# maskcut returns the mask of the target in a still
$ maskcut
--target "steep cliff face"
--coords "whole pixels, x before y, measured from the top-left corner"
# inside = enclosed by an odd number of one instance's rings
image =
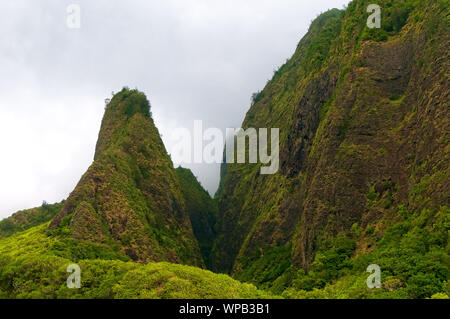
[[[238,279],[269,285],[292,269],[303,269],[308,273],[317,254],[348,238],[349,242],[341,247],[348,258],[376,250],[388,227],[406,219],[399,211],[407,211],[417,218],[424,209],[436,212],[449,203],[449,57],[448,3],[444,1],[377,1],[382,9],[382,29],[370,29],[366,26],[368,1],[355,0],[344,10],[332,10],[321,15],[313,22],[307,35],[301,40],[295,53],[274,75],[262,92],[258,94],[243,123],[243,127],[280,127],[280,173],[270,176],[259,175],[259,166],[248,164],[227,164],[219,195],[218,235],[213,251],[213,268],[218,271],[230,272]],[[447,245],[447,236],[441,246]]]
[[[134,90],[125,89],[115,95],[106,108],[97,143],[94,161],[67,200],[62,209],[51,222],[50,228],[57,236],[68,237],[80,241],[115,247],[133,260],[142,261],[167,261],[202,266],[203,262],[197,242],[194,236],[177,175],[151,117],[149,103],[144,94]]]
[[[203,188],[194,175],[191,170],[180,167],[179,166],[176,170],[180,183],[182,193],[186,203],[186,210],[190,218],[195,236],[199,244],[202,255],[206,265],[209,269],[211,266],[211,250],[216,234],[215,226],[217,217],[218,206],[216,201],[210,197],[207,191]]]

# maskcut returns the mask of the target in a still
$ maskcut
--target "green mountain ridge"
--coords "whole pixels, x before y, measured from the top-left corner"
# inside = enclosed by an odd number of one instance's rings
[[[0,221],[0,238],[8,237],[18,232],[20,232],[49,221],[61,210],[64,200],[60,203],[50,204],[43,202],[42,206],[34,208],[19,211],[15,213],[11,216]]]
[[[19,212],[0,222],[0,297],[9,298],[375,298],[446,298],[450,295],[449,272],[450,260],[449,127],[449,31],[448,0],[379,0],[382,11],[382,29],[369,29],[366,25],[368,0],[354,0],[343,10],[333,9],[317,17],[291,57],[274,75],[263,90],[253,95],[253,102],[242,124],[243,128],[280,128],[280,171],[273,175],[260,175],[260,164],[222,164],[219,189],[213,200],[190,171],[180,167],[175,169],[152,119],[149,102],[143,93],[125,88],[114,96],[105,109],[93,162],[68,198],[61,203]],[[82,270],[82,289],[66,288],[67,265],[78,263]],[[372,264],[380,265],[382,288],[367,288],[367,267]]]
[[[216,234],[215,226],[217,217],[218,209],[217,202],[211,198],[208,192],[203,188],[194,175],[189,169],[178,167],[176,170],[180,183],[182,193],[186,203],[186,209],[192,224],[194,234],[198,241],[203,258],[208,269],[211,269],[211,250]]]
[[[449,258],[448,236],[449,178],[448,54],[449,40],[448,1],[378,1],[382,9],[382,29],[370,29],[366,26],[368,1],[351,1],[346,10],[331,10],[318,17],[300,42],[294,55],[274,75],[263,90],[254,96],[254,101],[241,127],[280,127],[280,173],[269,176],[259,174],[259,165],[243,164],[223,165],[221,186],[217,198],[219,202],[217,237],[213,250],[213,271],[231,273],[234,278],[279,292],[290,287],[306,291],[336,284],[339,278],[363,276],[368,265],[379,264],[387,277],[398,282],[398,294],[392,289],[391,297],[422,298],[447,290]],[[395,252],[402,261],[409,260],[408,266],[396,266]],[[420,232],[420,227],[428,227],[429,235]],[[389,237],[390,232],[396,233],[396,241]]]
[[[92,242],[112,247],[136,261],[167,261],[198,266],[204,265],[197,241],[194,236],[191,223],[185,207],[185,203],[174,167],[151,117],[149,102],[144,94],[135,90],[124,89],[117,93],[106,107],[97,143],[94,161],[64,204],[62,209],[51,222],[50,229],[63,239]]]

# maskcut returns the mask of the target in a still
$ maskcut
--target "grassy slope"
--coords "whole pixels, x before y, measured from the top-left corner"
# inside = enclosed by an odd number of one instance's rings
[[[60,203],[50,204],[44,204],[40,207],[24,210],[19,211],[11,216],[0,221],[0,238],[6,237],[11,235],[15,233],[23,231],[51,220],[61,209],[64,203],[64,201]]]
[[[212,272],[189,266],[172,264],[165,262],[144,264],[114,260],[90,259],[76,260],[81,269],[81,289],[69,289],[66,285],[66,280],[70,274],[66,272],[67,266],[76,261],[55,255],[54,246],[58,245],[58,241],[54,236],[50,236],[47,230],[48,222],[25,231],[0,240],[0,298],[124,298],[128,299],[141,298],[274,298],[272,294],[257,290],[253,285],[241,283],[225,275],[212,274]]]
[[[258,94],[244,121],[243,127],[280,127],[281,174],[260,177],[257,165],[228,165],[219,197],[218,239],[213,250],[215,271],[231,272],[235,278],[280,291],[292,286],[289,296],[313,296],[311,291],[322,297],[374,297],[379,296],[421,298],[448,291],[449,260],[448,233],[449,180],[448,113],[448,33],[447,1],[378,1],[383,9],[382,29],[370,30],[365,26],[367,1],[358,0],[351,3],[346,11],[331,10],[315,20],[292,58],[276,72],[263,91]],[[382,265],[384,289],[369,292],[365,287],[366,268],[371,262]]]

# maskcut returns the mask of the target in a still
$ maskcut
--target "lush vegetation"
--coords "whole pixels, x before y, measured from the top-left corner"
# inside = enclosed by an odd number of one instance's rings
[[[277,71],[264,89],[253,96],[252,103],[242,127],[280,127],[280,173],[272,176],[261,176],[257,165],[233,164],[224,166],[219,193],[218,235],[213,250],[213,266],[216,271],[230,272],[235,278],[292,298],[419,298],[444,297],[448,295],[449,259],[448,235],[449,179],[448,109],[446,99],[448,88],[448,1],[434,0],[381,0],[382,29],[369,29],[366,24],[369,15],[366,10],[371,1],[358,0],[350,2],[345,10],[330,10],[316,19],[290,59]],[[382,288],[371,290],[366,287],[366,267],[377,263],[382,269]]]
[[[366,25],[368,0],[354,0],[343,10],[331,10],[319,16],[299,44],[293,57],[278,69],[262,91],[255,93],[242,127],[280,127],[280,172],[273,175],[261,175],[258,165],[236,164],[222,166],[220,188],[214,199],[202,188],[191,171],[181,168],[175,170],[151,118],[150,104],[143,93],[124,88],[107,104],[93,163],[65,203],[18,213],[0,225],[0,259],[0,297],[15,298],[270,298],[276,296],[287,298],[449,298],[450,234],[448,107],[448,0],[379,0],[382,11],[382,29],[369,29]],[[82,289],[66,288],[67,266],[75,262],[82,268]],[[366,268],[372,264],[380,265],[381,288],[368,289]],[[179,264],[210,267],[217,272],[228,273],[234,278]]]
[[[211,266],[211,256],[210,256],[212,245],[216,235],[215,227],[218,209],[216,201],[210,197],[209,193],[204,189],[193,174],[191,170],[179,167],[176,170],[181,186],[181,191],[185,200],[187,212],[190,218],[195,236],[199,244],[202,255],[206,265],[209,269]]]
[[[434,211],[425,208],[420,214],[409,214],[403,206],[397,211],[403,220],[387,228],[384,235],[367,229],[363,230],[355,225],[352,236],[343,236],[335,240],[325,243],[317,254],[307,275],[303,270],[285,275],[290,276],[292,287],[283,293],[285,297],[312,298],[446,298],[450,295],[449,273],[450,261],[450,244],[448,240],[448,235],[450,228],[450,211],[446,206]],[[382,289],[367,289],[366,280],[369,274],[364,272],[369,264],[377,264],[381,268]],[[375,245],[369,253],[353,255],[357,242],[367,235],[372,237]]]
[[[105,110],[97,143],[94,161],[80,181],[50,225],[53,235],[61,239],[58,248],[64,257],[80,259],[91,256],[86,254],[86,249],[110,247],[107,259],[119,256],[122,260],[124,255],[135,261],[166,261],[194,265],[202,267],[204,263],[190,222],[178,177],[150,113],[150,103],[141,91],[124,88],[112,98]],[[72,243],[75,238],[81,247],[74,249]]]
[[[220,275],[194,267],[165,263],[140,264],[132,262],[109,247],[102,247],[73,240],[61,242],[47,230],[48,222],[0,240],[0,297],[5,298],[273,298],[280,294],[286,298],[448,298],[450,287],[448,282],[450,261],[448,235],[450,228],[450,210],[442,206],[438,211],[424,210],[418,215],[411,214],[401,207],[398,211],[402,221],[387,228],[384,236],[361,228],[356,225],[352,228],[352,234],[323,242],[307,274],[289,265],[290,246],[275,248],[262,259],[246,268],[241,278],[247,275],[248,281],[254,281],[272,292],[257,290],[254,285],[241,283],[225,275]],[[368,289],[366,283],[366,266],[372,263],[378,264],[382,270],[382,289]],[[82,289],[70,289],[66,287],[67,266],[76,262],[82,270]],[[369,253],[354,255],[356,245],[367,233],[374,238],[375,246]],[[259,274],[255,281],[254,273]],[[76,250],[76,255],[69,252]]]
[[[40,207],[20,211],[14,214],[10,217],[4,219],[0,221],[0,238],[9,236],[17,232],[20,232],[38,225],[51,220],[61,209],[64,202],[53,204],[48,204],[45,200]]]
[[[55,254],[54,247],[61,247],[57,239],[46,231],[47,223],[29,230],[0,240],[0,298],[150,298],[274,298],[272,294],[258,290],[253,285],[240,283],[226,275],[221,275],[189,266],[166,263],[152,263],[144,264],[114,260],[90,259],[76,260],[81,269],[81,289],[69,289],[66,283],[68,276],[67,267],[75,261],[74,259],[60,257]],[[99,249],[94,247],[90,253],[88,248],[79,248],[79,243],[73,242],[74,248],[86,250],[86,256],[90,257],[99,253]]]

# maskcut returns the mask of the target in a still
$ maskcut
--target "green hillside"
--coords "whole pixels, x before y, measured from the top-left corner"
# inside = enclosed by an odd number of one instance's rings
[[[142,92],[125,88],[114,96],[105,109],[93,162],[68,198],[61,203],[19,212],[0,222],[0,298],[372,298],[449,298],[450,234],[449,62],[450,32],[448,0],[378,0],[382,10],[382,28],[370,30],[366,25],[370,0],[354,0],[343,10],[334,9],[317,16],[290,59],[276,71],[263,90],[254,94],[252,103],[242,124],[243,128],[280,128],[280,170],[274,175],[261,175],[259,164],[222,164],[220,187],[213,200],[190,170],[179,167],[175,169],[152,118],[149,101]],[[68,266],[74,263],[81,267],[81,289],[69,289],[66,284]],[[371,290],[367,285],[367,267],[374,264],[381,268],[381,288]]]
[[[146,264],[116,260],[110,260],[92,259],[78,260],[60,257],[54,254],[55,248],[58,244],[58,240],[47,231],[48,223],[42,225],[0,240],[0,298],[119,298],[123,299],[148,298],[160,298],[164,299],[183,298],[203,299],[208,298],[274,298],[271,294],[257,290],[253,285],[240,283],[225,275],[220,275],[194,267],[163,262]],[[81,289],[67,289],[66,281],[69,275],[66,268],[75,262],[81,267]]]
[[[41,207],[18,211],[11,216],[0,221],[0,238],[9,236],[15,233],[23,231],[51,220],[61,209],[64,203],[64,201],[60,203],[50,204],[44,202]]]
[[[62,248],[76,250],[73,246],[93,244],[114,250],[116,254],[125,255],[136,261],[165,261],[200,266],[204,265],[198,244],[194,236],[177,175],[151,116],[149,102],[144,94],[138,91],[125,88],[112,98],[106,108],[98,138],[94,161],[64,204],[62,209],[51,222],[50,227],[54,235],[60,239]]]
[[[180,183],[182,193],[186,203],[186,209],[192,224],[194,234],[198,241],[203,258],[207,267],[210,268],[211,264],[211,256],[210,256],[212,245],[216,235],[215,227],[218,207],[216,201],[212,199],[206,190],[201,185],[191,171],[191,170],[179,167],[176,170]]]
[[[449,131],[449,31],[448,1],[427,0],[377,1],[382,9],[382,29],[370,29],[366,26],[368,1],[354,0],[343,10],[331,10],[319,16],[299,44],[295,53],[275,74],[262,91],[254,95],[253,103],[244,120],[242,127],[280,128],[280,172],[273,175],[260,175],[260,166],[250,164],[229,164],[224,171],[219,194],[218,236],[213,249],[213,270],[232,274],[234,278],[279,292],[293,288],[288,296],[314,296],[308,292],[325,288],[331,295],[356,298],[367,297],[365,283],[366,267],[371,264],[381,265],[384,288],[376,292],[377,296],[392,297],[425,298],[438,293],[448,293],[449,259],[448,233],[449,229]]]

